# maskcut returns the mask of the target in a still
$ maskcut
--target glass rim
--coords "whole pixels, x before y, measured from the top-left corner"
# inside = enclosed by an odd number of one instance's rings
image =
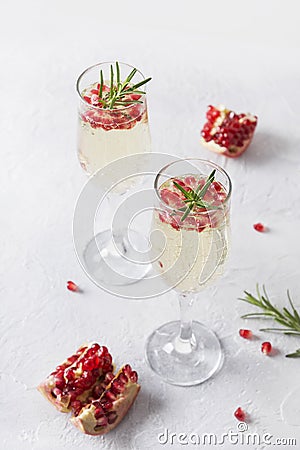
[[[162,199],[159,193],[158,181],[160,177],[166,169],[175,164],[179,162],[188,161],[195,161],[207,164],[209,165],[218,171],[223,174],[228,181],[228,191],[225,199],[222,203],[222,205],[226,205],[231,197],[232,187],[232,183],[230,178],[227,172],[221,167],[217,164],[212,161],[201,158],[189,158],[184,158],[173,161],[166,165],[162,168],[160,170],[157,174],[154,181],[154,186],[155,192],[160,202],[165,206],[163,207],[171,211],[177,211],[183,214],[180,210],[170,206]],[[196,213],[190,212],[189,216],[190,215],[195,217],[204,214],[206,214],[210,211],[208,210],[202,211]],[[213,212],[216,210],[212,210]]]
[[[106,64],[113,64],[117,61],[103,61],[105,62],[100,62],[92,65],[85,69],[79,76],[76,82],[76,89],[77,93],[79,96],[81,101],[90,108],[95,110],[97,111],[102,110],[100,111],[111,112],[122,111],[127,110],[138,104],[133,103],[132,105],[128,105],[121,108],[113,109],[109,110],[111,109],[100,108],[96,106],[94,106],[87,102],[83,97],[79,89],[79,86],[80,82],[86,73],[87,73],[91,70],[99,66]],[[121,62],[123,61],[118,61],[118,63],[126,66],[132,69],[136,69],[137,71],[142,77],[145,81],[145,77],[144,75],[140,70],[133,66],[127,63]],[[146,94],[141,94],[143,101],[146,96]],[[146,85],[144,85],[144,89],[146,92]]]

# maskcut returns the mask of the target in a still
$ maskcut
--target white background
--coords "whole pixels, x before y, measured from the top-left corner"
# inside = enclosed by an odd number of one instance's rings
[[[238,329],[246,324],[239,317],[252,309],[237,300],[245,288],[253,292],[256,282],[265,283],[276,303],[282,306],[286,300],[285,289],[290,289],[296,304],[300,306],[299,281],[299,161],[300,136],[299,127],[299,15],[296,1],[209,2],[193,1],[111,2],[29,1],[7,2],[1,6],[1,166],[1,201],[0,344],[0,445],[4,450],[105,449],[139,449],[182,448],[179,444],[160,446],[156,436],[166,428],[171,432],[224,433],[237,427],[233,412],[240,405],[250,414],[249,432],[270,433],[277,437],[297,437],[300,444],[300,415],[294,420],[299,426],[288,425],[281,419],[280,406],[286,395],[299,385],[300,360],[288,360],[284,355],[300,346],[300,339],[260,333],[258,321],[248,323],[258,338],[250,342],[239,339]],[[71,228],[74,205],[85,179],[76,158],[76,78],[85,67],[100,61],[117,59],[134,65],[153,78],[148,89],[149,112],[154,150],[178,155],[207,157],[225,167],[233,179],[232,229],[232,253],[226,275],[200,298],[195,307],[195,316],[215,330],[224,345],[225,362],[221,372],[205,384],[191,388],[180,388],[165,384],[152,374],[144,359],[144,342],[149,333],[160,324],[179,317],[175,294],[140,302],[116,298],[99,290],[84,276],[74,253]],[[128,361],[139,371],[142,390],[131,412],[115,431],[103,438],[84,436],[69,424],[67,416],[57,413],[34,388],[57,364],[86,340],[96,340],[110,347],[118,365]],[[253,144],[239,160],[227,160],[200,147],[199,132],[204,120],[206,105],[222,103],[238,111],[251,111],[259,116],[259,124]],[[277,351],[272,357],[265,357],[259,352],[262,339],[270,339]],[[76,281],[84,291],[82,295],[70,293],[65,286],[68,279]],[[268,224],[270,231],[265,234],[256,233],[251,225],[258,221]],[[238,448],[227,443],[222,448]]]

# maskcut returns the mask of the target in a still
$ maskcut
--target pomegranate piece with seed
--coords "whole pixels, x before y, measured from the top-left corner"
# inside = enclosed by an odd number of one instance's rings
[[[260,232],[264,232],[266,230],[265,226],[261,223],[257,223],[253,225],[253,227],[256,231]]]
[[[230,157],[235,158],[241,155],[251,143],[257,123],[257,116],[250,114],[251,113],[245,114],[244,113],[238,114],[222,106],[217,107],[210,105],[208,108],[206,115],[206,121],[201,132],[201,141],[206,147],[215,152]]]
[[[99,391],[103,392],[108,383],[105,379],[106,372],[113,370],[113,365],[107,361],[111,361],[111,356],[107,353],[103,353],[102,348],[97,344],[93,343],[87,346],[83,346],[73,355],[56,368],[56,370],[49,375],[46,380],[37,387],[43,395],[61,412],[68,412],[72,410],[72,405],[76,401],[84,401],[94,392]],[[75,409],[78,410],[78,403],[75,403]],[[93,355],[91,358],[91,352]],[[108,354],[110,357],[108,360]]]
[[[73,292],[79,292],[79,287],[72,281],[68,281],[67,284],[67,289]]]
[[[137,383],[137,373],[132,370],[131,366],[127,364],[116,374],[100,397],[98,401],[83,407],[78,415],[72,417],[71,420],[73,424],[86,434],[95,435],[100,435],[105,434],[116,427],[124,417],[134,401],[141,387]]]
[[[62,363],[38,387],[41,393],[61,412],[72,412],[71,422],[84,433],[94,435],[102,435],[115,428],[125,415],[133,403],[140,389],[137,383],[138,375],[128,364],[121,368],[117,374],[113,374],[112,358],[107,348],[96,343],[91,344],[80,347],[77,352]]]
[[[239,407],[235,410],[234,415],[238,421],[245,422],[246,416],[246,414],[241,407]]]
[[[245,329],[240,329],[239,331],[239,335],[245,339],[251,339],[253,335],[251,330]]]
[[[272,346],[270,342],[263,342],[261,346],[261,350],[265,355],[269,355],[272,351]]]

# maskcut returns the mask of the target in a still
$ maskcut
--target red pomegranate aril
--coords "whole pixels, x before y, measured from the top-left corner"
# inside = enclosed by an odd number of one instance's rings
[[[71,391],[69,395],[70,395],[70,401],[71,403],[77,399],[78,395],[79,395],[77,390],[73,390],[75,391]]]
[[[82,366],[84,370],[90,370],[94,369],[95,365],[94,367],[94,360],[90,358],[89,358],[84,361],[83,360]]]
[[[256,231],[260,232],[264,232],[265,230],[265,226],[261,223],[257,223],[253,225],[253,227]]]
[[[72,281],[68,281],[67,284],[67,289],[73,292],[77,292],[79,291],[79,287]]]
[[[60,370],[57,372],[53,372],[53,373],[55,376],[55,380],[56,382],[62,380],[64,380],[64,370]]]
[[[104,388],[100,385],[96,385],[93,389],[92,394],[94,398],[99,398],[102,393],[104,392]]]
[[[102,357],[100,363],[100,367],[102,366],[106,373],[108,371],[110,366],[111,366],[112,360],[112,358],[110,354],[108,352],[108,354]]]
[[[83,97],[83,98],[86,102],[90,104],[91,102],[91,101],[90,97],[86,96]]]
[[[101,402],[101,405],[105,411],[107,411],[113,408],[113,403],[110,401],[105,401]]]
[[[95,343],[91,346],[90,350],[92,354],[94,354],[98,351],[100,350],[100,345],[96,343]]]
[[[239,332],[240,336],[244,338],[245,339],[251,339],[253,335],[251,330],[245,329],[240,329]]]
[[[106,347],[100,347],[99,351],[98,352],[99,357],[102,358],[108,355],[108,351]]]
[[[139,94],[131,94],[131,99],[137,101],[135,100],[139,100],[141,97],[141,95]]]
[[[64,380],[58,379],[60,380],[55,381],[56,387],[61,390],[63,390],[65,386],[65,384],[66,384]]]
[[[123,371],[126,375],[126,376],[130,377],[130,375],[132,371],[132,369],[130,365],[128,364],[123,367]]]
[[[71,407],[76,410],[81,409],[82,407],[82,402],[78,400],[73,400],[75,401],[71,402]]]
[[[99,408],[97,407],[94,413],[95,418],[98,419],[105,414],[104,413],[104,412],[102,408],[100,406]]]
[[[234,417],[235,416],[237,420],[244,422],[245,422],[246,416],[246,414],[241,407],[238,407],[234,413]]]
[[[125,387],[123,383],[118,379],[112,382],[112,386],[113,392],[117,394],[123,392]]]
[[[94,407],[95,405],[95,408],[102,408],[102,405],[100,401],[98,400],[93,400],[92,403]]]
[[[72,364],[78,359],[78,355],[72,355],[72,356],[68,358],[68,362],[69,360]]]
[[[114,378],[114,374],[112,372],[108,372],[107,374],[106,372],[105,378],[105,382],[106,384],[110,383],[113,379]]]
[[[56,397],[62,394],[62,390],[61,390],[58,388],[54,388],[52,392]]]
[[[63,373],[64,369],[65,371],[66,365],[64,364],[62,365],[58,365],[55,370],[55,371]],[[68,361],[70,360],[68,357]]]
[[[162,189],[160,192],[161,199],[168,205],[175,208],[178,208],[184,205],[183,201],[180,196],[180,195],[167,189]]]
[[[185,183],[181,180],[179,179],[175,179],[172,181],[174,181],[178,184],[183,187],[185,187]]]
[[[100,359],[99,356],[95,355],[94,356],[92,359],[94,364],[94,368],[97,368],[98,367],[100,363]]]
[[[69,381],[73,381],[75,378],[75,374],[73,370],[72,369],[68,370],[65,374],[65,378]]]
[[[100,417],[97,421],[97,425],[100,426],[104,427],[108,425],[108,420],[106,416],[104,415]]]
[[[131,382],[136,383],[138,379],[138,376],[136,371],[132,371],[131,375],[130,373],[130,378]]]
[[[108,423],[110,424],[114,423],[117,418],[117,413],[115,411],[111,411],[113,412],[110,412],[107,416]]]
[[[117,397],[116,396],[111,390],[108,390],[105,394],[105,399],[106,399],[113,402],[114,401],[115,401]]]
[[[261,346],[261,350],[265,355],[269,355],[270,354],[272,350],[272,346],[270,342],[263,342]]]

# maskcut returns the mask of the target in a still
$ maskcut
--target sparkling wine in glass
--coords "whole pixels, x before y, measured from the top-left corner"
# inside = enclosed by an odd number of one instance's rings
[[[90,175],[114,160],[128,155],[151,151],[151,144],[146,101],[146,80],[142,73],[130,65],[122,63],[103,62],[88,68],[79,76],[77,83],[77,91],[79,96],[78,153],[78,158],[83,169]],[[130,89],[133,86],[139,85],[145,82],[131,93]],[[116,88],[111,95],[111,83]],[[133,74],[128,83],[128,78]],[[101,77],[103,82],[101,87]]]
[[[185,386],[199,384],[211,377],[219,368],[222,362],[222,353],[220,343],[214,332],[194,319],[192,315],[192,306],[197,297],[204,296],[201,292],[214,280],[222,275],[228,251],[229,241],[229,222],[231,187],[230,178],[224,170],[212,162],[200,159],[187,159],[173,162],[160,170],[155,181],[155,190],[157,194],[157,204],[153,214],[151,240],[151,255],[154,267],[167,284],[178,292],[181,315],[180,321],[168,322],[153,332],[147,340],[146,357],[152,369],[166,381],[173,384]]]
[[[131,190],[135,183],[131,177],[124,181],[126,171],[126,163],[130,164],[128,156],[150,152],[151,144],[147,110],[146,93],[146,84],[151,78],[146,79],[140,71],[128,64],[116,62],[104,62],[89,67],[80,75],[77,81],[77,91],[79,99],[78,114],[78,156],[81,166],[88,176],[93,176],[100,170],[108,166],[114,171],[113,176],[115,180],[122,180],[107,197],[111,212],[115,211],[119,196]],[[90,238],[83,255],[87,269],[92,274],[97,274],[98,279],[103,279],[107,283],[118,285],[128,284],[144,277],[149,270],[149,265],[132,264],[131,259],[131,249],[127,237],[127,230],[119,228],[113,232],[109,229],[103,231]],[[145,245],[146,238],[138,231],[131,229],[131,240],[136,249]],[[105,190],[105,176],[96,178],[100,188]],[[122,164],[110,165],[122,158]]]

